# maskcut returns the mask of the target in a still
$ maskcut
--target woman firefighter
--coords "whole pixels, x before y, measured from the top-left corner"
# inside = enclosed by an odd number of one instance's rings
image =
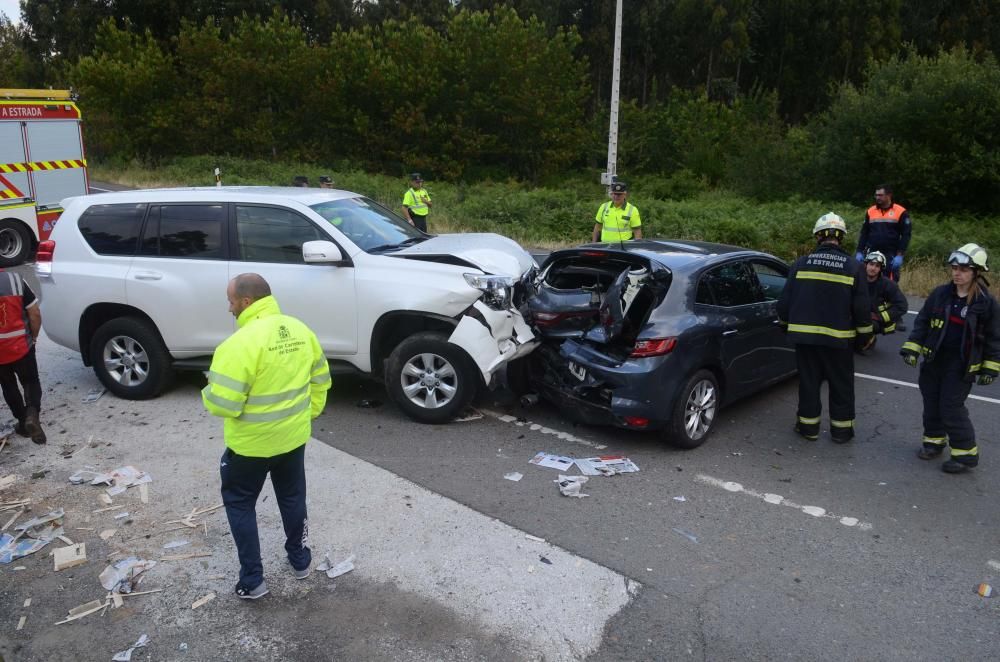
[[[941,466],[946,473],[962,473],[978,465],[979,453],[965,401],[975,379],[980,386],[992,383],[1000,370],[1000,307],[987,290],[988,284],[982,274],[988,271],[986,251],[977,244],[969,243],[954,251],[948,258],[952,276],[951,282],[937,287],[926,300],[900,353],[907,365],[916,366],[920,355],[924,357],[919,376],[919,386],[923,399],[923,445],[917,457],[929,461],[941,455],[946,445],[951,447],[950,458]]]

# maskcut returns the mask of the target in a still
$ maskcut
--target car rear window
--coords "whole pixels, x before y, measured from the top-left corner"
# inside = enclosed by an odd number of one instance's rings
[[[85,240],[96,253],[104,255],[134,255],[139,236],[142,220],[146,210],[146,204],[118,204],[95,205],[86,210],[81,216],[77,224]]]

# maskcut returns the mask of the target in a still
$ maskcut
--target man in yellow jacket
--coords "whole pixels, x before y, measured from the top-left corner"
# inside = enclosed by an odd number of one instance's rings
[[[239,329],[216,349],[209,373],[209,383],[202,391],[203,403],[210,413],[224,418],[225,451],[220,464],[222,496],[241,567],[235,593],[242,599],[257,599],[269,593],[263,575],[255,507],[266,477],[270,474],[286,537],[285,549],[296,578],[304,579],[310,574],[311,552],[306,545],[308,533],[304,460],[305,445],[311,436],[311,421],[323,411],[331,381],[328,364],[315,334],[301,321],[282,314],[266,280],[258,274],[245,273],[231,280],[227,289],[230,312],[236,317]]]
[[[619,242],[627,240],[642,238],[641,218],[638,209],[627,201],[628,193],[628,188],[626,183],[622,181],[614,181],[610,189],[611,200],[604,203],[598,208],[592,234],[592,242]]]

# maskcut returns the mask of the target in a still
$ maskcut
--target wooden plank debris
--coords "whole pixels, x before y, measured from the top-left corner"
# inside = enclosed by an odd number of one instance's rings
[[[54,570],[59,571],[84,564],[87,560],[85,543],[80,543],[60,548],[54,549]]]
[[[22,607],[26,608],[30,607],[32,599],[31,598],[27,598],[24,603]]]
[[[75,543],[70,539],[64,535],[58,535],[57,538],[67,545],[74,545]]]
[[[206,552],[202,552],[200,553],[193,553],[183,554],[167,555],[160,558],[159,561],[176,561],[196,558],[211,557],[213,554]]]
[[[100,532],[99,537],[103,540],[107,540],[114,536],[118,529],[107,529]]]
[[[114,592],[110,594],[112,599],[114,608],[119,608],[123,606],[124,602],[120,593]]]
[[[15,474],[11,474],[0,478],[0,491],[16,483],[19,477]]]
[[[25,512],[23,506],[10,517],[0,530],[1,531],[5,531],[9,527]]]
[[[211,592],[195,601],[191,606],[192,610],[198,609],[200,607],[214,599],[216,596],[214,592]]]
[[[123,508],[126,506],[123,504],[121,505],[114,505],[103,508],[98,509],[91,511],[94,513],[98,513],[105,512],[117,509]]]
[[[110,603],[106,601],[95,600],[70,610],[70,616],[64,620],[56,622],[55,625],[62,624],[77,620],[91,614],[106,608]]]
[[[101,492],[99,495],[100,501],[106,505],[111,505],[113,502],[111,497],[105,492]]]
[[[20,631],[24,626],[26,621],[26,616],[21,616],[16,627],[16,630]]]
[[[148,503],[149,497],[148,483],[143,483],[139,485],[139,490],[141,503],[146,504]]]

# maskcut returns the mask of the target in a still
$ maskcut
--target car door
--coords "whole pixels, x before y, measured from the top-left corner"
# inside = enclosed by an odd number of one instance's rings
[[[145,312],[154,322],[169,350],[174,354],[185,353],[189,356],[212,353],[218,344],[231,334],[234,328],[226,297],[228,278],[228,248],[225,229],[226,205],[222,203],[172,203],[150,205],[137,251],[126,277],[126,296],[128,303]]]
[[[714,267],[704,272],[699,280],[696,303],[700,314],[706,315],[717,338],[721,364],[725,373],[728,399],[737,397],[752,390],[768,373],[767,363],[772,359],[772,318],[758,300],[759,292],[756,277],[745,260],[735,260]]]
[[[776,378],[793,373],[796,369],[794,348],[788,339],[786,331],[778,322],[777,303],[786,284],[789,267],[776,261],[763,258],[750,259],[750,265],[758,282],[758,299],[771,319],[770,343],[772,348],[772,359],[768,364],[768,378]]]
[[[236,257],[230,266],[230,278],[245,272],[259,273],[266,279],[283,312],[301,320],[309,326],[316,335],[327,356],[356,354],[358,350],[357,309],[355,285],[355,269],[351,266],[337,266],[329,264],[305,264],[302,254],[302,244],[307,241],[319,240],[332,241],[331,237],[306,217],[293,210],[281,206],[237,203],[233,205],[235,223],[234,240]]]

